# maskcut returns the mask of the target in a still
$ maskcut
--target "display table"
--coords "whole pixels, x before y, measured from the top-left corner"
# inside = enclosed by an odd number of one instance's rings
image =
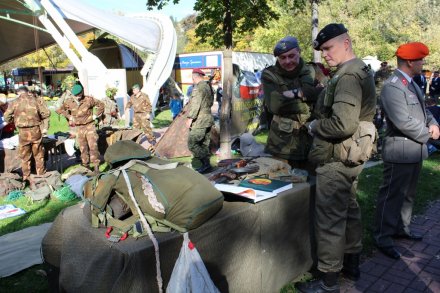
[[[223,209],[205,224],[189,233],[190,238],[197,248],[215,284],[221,292],[276,292],[291,280],[308,270],[312,264],[309,231],[309,200],[312,188],[308,183],[295,184],[293,189],[282,193],[277,197],[254,204],[243,202],[225,202]],[[52,266],[52,272],[49,276],[51,290],[63,292],[157,292],[154,249],[148,237],[137,239],[130,238],[118,243],[111,243],[105,237],[105,229],[93,229],[88,218],[88,206],[82,209],[77,205],[66,209],[59,215],[43,240],[42,248],[45,261]],[[165,289],[182,245],[183,237],[177,232],[155,234],[160,244],[160,260]]]

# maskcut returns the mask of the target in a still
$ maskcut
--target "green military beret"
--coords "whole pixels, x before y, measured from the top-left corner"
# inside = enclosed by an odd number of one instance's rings
[[[132,88],[133,89],[140,89],[141,88],[139,84],[137,83],[133,85]]]
[[[75,84],[72,88],[71,93],[75,96],[79,95],[83,90],[83,87],[79,84]]]

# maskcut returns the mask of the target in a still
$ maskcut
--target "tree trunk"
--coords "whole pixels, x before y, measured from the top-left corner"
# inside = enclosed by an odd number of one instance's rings
[[[319,0],[311,0],[312,20],[311,18],[312,28],[312,44],[315,39],[316,39],[318,32],[318,28],[319,20],[318,15],[319,17],[318,10],[318,4]],[[313,53],[313,61],[316,63],[321,63],[321,51],[314,50]]]
[[[220,118],[220,159],[227,159],[231,158],[231,121],[232,107],[231,103],[232,97],[233,73],[232,62],[232,50],[229,48],[223,52],[223,84],[223,89],[222,104]]]
[[[220,118],[220,159],[226,159],[231,158],[231,118],[232,108],[231,104],[232,96],[233,74],[232,57],[232,24],[231,5],[230,0],[222,0],[225,8],[225,15],[223,25],[225,50],[223,53],[223,89],[222,104]]]

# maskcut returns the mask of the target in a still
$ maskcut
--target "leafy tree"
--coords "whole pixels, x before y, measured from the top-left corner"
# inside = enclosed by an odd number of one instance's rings
[[[240,1],[236,0],[209,1],[201,0],[197,0],[194,6],[194,10],[198,12],[196,19],[197,26],[195,31],[201,42],[207,42],[213,47],[217,48],[223,45],[228,49],[233,47],[233,32],[241,34],[253,31],[257,27],[266,25],[269,20],[278,17],[268,5],[266,0],[255,0],[251,1],[245,0]],[[161,9],[172,0],[147,0],[147,6],[150,11],[154,7]],[[180,2],[179,0],[173,0],[172,3],[176,4]]]

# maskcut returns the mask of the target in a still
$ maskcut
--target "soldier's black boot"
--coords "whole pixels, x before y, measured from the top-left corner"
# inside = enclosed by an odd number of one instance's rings
[[[202,174],[206,173],[212,170],[212,165],[211,167],[209,157],[204,157],[206,158],[201,159],[202,165],[201,167],[196,169],[196,171]]]
[[[305,293],[339,293],[340,289],[338,280],[339,274],[338,272],[330,272],[328,273],[323,273],[321,279],[319,279],[307,282],[299,283],[295,284],[296,289],[300,292]]]
[[[359,264],[360,260],[360,253],[355,253],[357,254],[345,254],[344,256],[343,267],[341,273],[347,278],[351,280],[355,281],[359,280],[360,276]]]

